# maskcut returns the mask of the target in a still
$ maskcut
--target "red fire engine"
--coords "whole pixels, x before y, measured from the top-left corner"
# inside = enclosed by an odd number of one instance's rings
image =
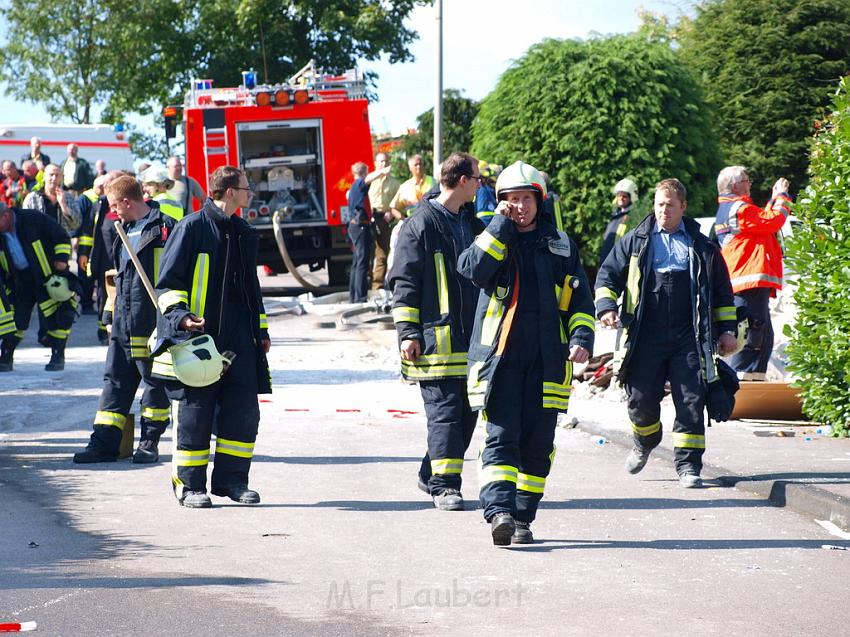
[[[351,165],[361,160],[372,166],[373,154],[364,81],[355,70],[335,76],[318,73],[312,61],[284,84],[256,85],[254,72],[243,72],[243,84],[235,88],[214,88],[210,80],[195,80],[186,98],[183,113],[187,173],[205,187],[209,173],[221,165],[235,165],[246,171],[254,191],[251,207],[240,213],[260,234],[259,262],[279,272],[288,269],[283,262],[287,259],[295,266],[308,265],[312,272],[326,266],[330,285],[346,285],[351,250],[345,239],[347,212],[346,193],[352,182]]]

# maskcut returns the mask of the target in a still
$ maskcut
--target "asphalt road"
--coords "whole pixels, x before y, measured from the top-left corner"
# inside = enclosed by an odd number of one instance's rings
[[[265,397],[251,483],[264,497],[259,507],[245,507],[217,497],[211,510],[188,510],[177,506],[169,487],[170,438],[163,440],[161,465],[137,466],[127,462],[75,467],[69,456],[85,444],[96,407],[104,349],[92,344],[93,320],[85,316],[72,338],[66,372],[50,375],[41,370],[48,352],[28,346],[16,357],[16,371],[0,380],[0,621],[36,621],[45,635],[229,635],[528,634],[561,635],[759,635],[846,634],[850,614],[840,601],[850,569],[850,551],[822,549],[822,544],[848,546],[809,520],[732,488],[680,489],[671,465],[653,458],[640,476],[628,476],[622,468],[625,451],[573,429],[558,429],[558,453],[535,529],[537,543],[496,549],[476,503],[475,455],[483,435],[479,429],[468,452],[464,475],[467,511],[437,512],[415,485],[415,475],[424,446],[425,429],[418,389],[398,382],[392,332],[375,329],[339,331],[318,328],[317,316],[272,318],[274,395]]]

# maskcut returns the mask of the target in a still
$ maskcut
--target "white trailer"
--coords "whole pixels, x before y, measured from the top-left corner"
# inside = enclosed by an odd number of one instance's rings
[[[75,143],[79,149],[79,156],[87,160],[94,170],[96,160],[104,159],[107,169],[133,170],[134,158],[130,150],[126,132],[110,125],[28,124],[0,125],[0,160],[10,159],[20,167],[21,156],[30,154],[30,141],[33,136],[41,138],[41,151],[50,157],[51,162],[60,165],[67,156],[66,148],[69,143]]]

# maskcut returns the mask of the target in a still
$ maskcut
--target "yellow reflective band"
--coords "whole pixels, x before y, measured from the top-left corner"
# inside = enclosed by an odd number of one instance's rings
[[[705,449],[705,437],[704,435],[673,432],[673,447],[684,448]]]
[[[504,307],[502,301],[495,294],[490,297],[482,324],[481,335],[481,342],[483,345],[492,346],[496,340],[504,311]]]
[[[618,297],[618,296],[612,289],[601,287],[595,290],[595,301],[597,302],[604,299],[608,299],[612,300],[616,302]]]
[[[641,274],[638,262],[638,256],[633,254],[630,258],[626,287],[625,310],[628,314],[633,314],[639,301],[640,291],[640,282]]]
[[[407,322],[416,323],[420,323],[420,309],[413,307],[401,306],[392,309],[392,315],[394,323]]]
[[[155,247],[153,250],[153,280],[155,284],[159,277],[161,259],[163,248]]]
[[[123,431],[125,425],[126,419],[125,415],[117,412],[105,411],[97,410],[93,425],[114,426]]]
[[[617,227],[615,231],[615,241],[620,239],[626,234],[627,230],[627,223],[621,222]]]
[[[568,330],[571,334],[577,327],[583,326],[588,327],[591,331],[595,331],[595,321],[591,315],[584,313],[576,313],[570,318]]]
[[[94,243],[93,237],[86,235],[82,235],[84,236],[79,237],[79,246],[84,247],[92,247]]]
[[[152,421],[165,421],[169,420],[170,414],[170,408],[159,408],[143,407],[141,414],[141,417]]]
[[[44,250],[41,240],[37,240],[32,243],[32,245],[43,273],[44,277],[50,277],[51,269]]]
[[[70,255],[71,251],[71,244],[61,243],[54,246],[54,255]]]
[[[557,398],[553,397],[543,396],[542,401],[542,407],[545,409],[555,409],[565,411],[568,409],[569,403],[569,398]]]
[[[216,454],[220,453],[248,459],[253,458],[254,443],[250,443],[225,439],[221,438],[217,438],[216,443]]]
[[[506,245],[491,234],[485,230],[474,240],[474,245],[496,260],[503,261],[506,256]]]
[[[0,336],[3,336],[17,332],[16,331],[16,326],[14,322],[10,321],[0,320]]]
[[[462,474],[463,462],[464,462],[462,458],[445,458],[443,459],[431,460],[431,470],[434,475]]]
[[[209,449],[201,450],[183,450],[177,449],[173,454],[174,462],[176,466],[203,466],[208,464],[210,451]]]
[[[158,304],[160,311],[164,314],[171,308],[180,304],[188,305],[188,292],[181,290],[169,290],[158,295]]]
[[[448,377],[466,377],[467,353],[463,353],[423,355],[413,361],[401,361],[402,374],[411,379],[424,379]]]
[[[131,347],[131,358],[136,359],[143,359],[148,358],[150,354],[150,350],[146,347]]]
[[[0,267],[2,267],[2,269],[8,273],[9,269],[8,262],[4,253],[0,251]]]
[[[479,468],[479,487],[482,488],[491,482],[506,481],[516,484],[518,471],[516,467],[505,465],[490,465]]]
[[[649,425],[643,426],[638,425],[634,423],[631,423],[631,427],[634,432],[641,436],[649,436],[661,431],[661,425],[660,421]]]
[[[522,490],[527,492],[543,494],[544,492],[546,482],[546,478],[531,475],[520,472],[517,473],[517,489]]]
[[[268,322],[267,315],[263,313],[262,312],[259,316],[259,328],[262,329],[268,329]]]
[[[170,353],[166,351],[159,355],[153,358],[152,369],[152,374],[162,377],[171,378],[176,378],[176,375],[173,369],[172,358]]]
[[[494,215],[494,211],[487,210],[483,210],[476,213],[476,217],[483,220],[489,219],[493,217]]]
[[[65,330],[57,329],[55,330],[48,330],[47,333],[50,336],[60,340],[67,340],[70,333],[70,329]]]
[[[439,303],[439,310],[441,314],[449,314],[449,304],[447,284],[447,279],[443,254],[437,251],[434,255],[436,274],[436,284]]]
[[[713,317],[715,321],[737,321],[737,311],[735,306],[720,306],[713,309]]]
[[[437,326],[434,328],[436,343],[436,354],[451,354],[451,329],[449,325]]]
[[[470,406],[474,409],[482,409],[484,406],[484,398],[486,394],[488,383],[486,379],[480,379],[479,376],[485,361],[477,361],[470,367],[467,382],[467,395]],[[486,423],[486,417],[482,410],[482,418]]]
[[[557,383],[547,382],[543,382],[543,392],[561,396],[570,396],[572,387],[567,385]]]
[[[190,311],[198,317],[204,316],[209,276],[209,254],[202,253],[197,256],[193,278],[193,281],[190,306]]]

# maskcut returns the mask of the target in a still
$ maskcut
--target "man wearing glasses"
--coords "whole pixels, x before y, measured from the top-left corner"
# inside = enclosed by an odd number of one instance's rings
[[[477,290],[471,282],[457,274],[457,258],[483,229],[483,224],[465,204],[473,201],[480,176],[477,159],[465,153],[454,153],[442,163],[440,178],[441,191],[437,196],[423,199],[416,214],[408,218],[399,234],[395,258],[388,281],[393,297],[393,317],[399,337],[402,375],[407,379],[419,383],[427,418],[427,452],[419,471],[419,488],[430,494],[437,509],[454,511],[465,509],[460,491],[464,454],[474,431],[476,416],[470,407],[466,387],[467,353],[474,320]]]
[[[743,381],[763,381],[773,349],[774,335],[770,316],[769,301],[782,287],[783,268],[781,247],[777,237],[789,214],[792,201],[788,193],[790,185],[788,179],[780,178],[774,184],[770,201],[764,209],[757,207],[750,196],[751,182],[744,166],[727,166],[720,172],[717,179],[718,197],[718,209],[715,221],[714,230],[728,268],[733,289],[735,307],[743,307],[750,325],[744,348],[730,358],[729,363]]]
[[[245,173],[232,166],[221,166],[209,178],[211,195],[197,214],[190,215],[177,224],[166,246],[156,287],[161,315],[157,325],[158,339],[153,355],[158,356],[168,348],[203,333],[212,337],[218,352],[230,351],[236,356],[220,379],[206,386],[189,386],[178,381],[172,367],[160,358],[154,360],[153,375],[168,380],[166,388],[173,405],[174,440],[172,481],[176,497],[184,507],[207,508],[212,505],[207,492],[206,474],[211,450],[211,431],[216,433],[215,463],[211,478],[211,493],[245,504],[257,504],[260,500],[259,493],[248,488],[248,478],[260,416],[258,394],[271,392],[271,382],[266,355],[270,348],[267,321],[256,271],[258,242],[257,234],[236,212],[249,206],[252,196]]]

